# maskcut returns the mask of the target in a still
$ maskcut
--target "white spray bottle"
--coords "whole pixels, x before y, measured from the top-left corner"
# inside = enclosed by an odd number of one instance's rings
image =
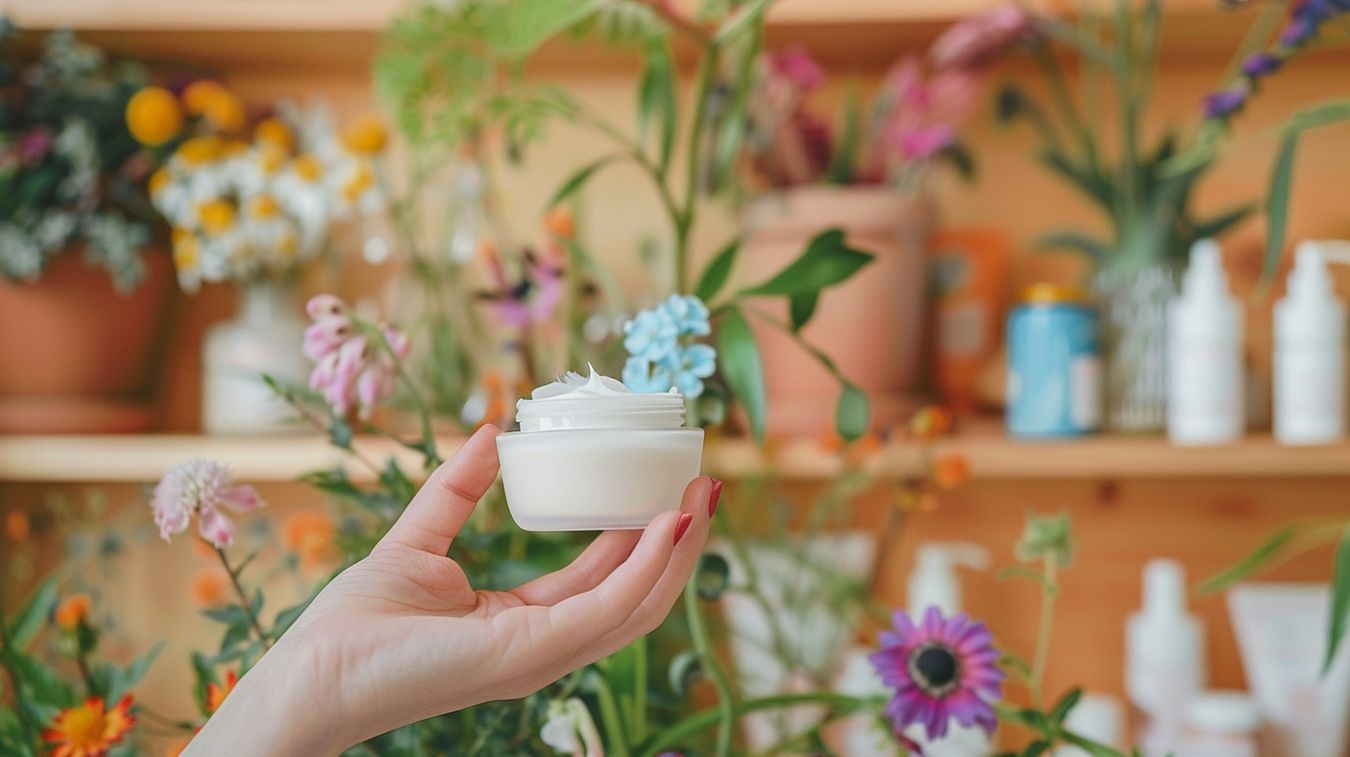
[[[1135,744],[1146,757],[1164,757],[1175,752],[1182,733],[1187,703],[1205,685],[1205,652],[1203,626],[1198,618],[1187,611],[1184,570],[1180,564],[1171,559],[1155,559],[1146,563],[1143,574],[1143,608],[1128,619],[1126,630],[1126,691],[1134,714]]]
[[[1274,435],[1280,443],[1290,445],[1311,445],[1335,442],[1345,435],[1345,331],[1346,305],[1335,296],[1327,269],[1328,257],[1345,263],[1345,243],[1308,241],[1298,245],[1294,267],[1288,276],[1286,296],[1275,305],[1274,390]]]
[[[1220,255],[1220,246],[1213,239],[1201,239],[1193,245],[1180,296],[1171,304],[1168,319],[1168,373],[1167,431],[1171,442],[1180,445],[1211,445],[1228,443],[1240,438],[1244,430],[1243,316],[1237,302],[1230,294]]]

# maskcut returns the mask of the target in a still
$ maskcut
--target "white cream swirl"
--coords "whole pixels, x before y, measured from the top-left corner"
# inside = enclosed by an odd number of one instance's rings
[[[588,378],[570,370],[556,381],[534,389],[530,399],[518,400],[516,418],[522,432],[569,429],[654,428],[680,428],[683,424],[685,408],[683,396],[675,388],[664,394],[634,393],[618,380],[598,374],[591,365]]]

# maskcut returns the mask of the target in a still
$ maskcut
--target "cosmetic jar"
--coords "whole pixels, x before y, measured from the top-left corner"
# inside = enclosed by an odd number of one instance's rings
[[[620,382],[591,370],[589,378],[570,372],[517,403],[517,421],[521,430],[498,435],[497,440],[504,489],[511,516],[526,531],[614,530],[641,529],[659,513],[678,508],[686,485],[700,474],[704,430],[684,427],[685,399],[675,390],[662,394],[632,393]]]

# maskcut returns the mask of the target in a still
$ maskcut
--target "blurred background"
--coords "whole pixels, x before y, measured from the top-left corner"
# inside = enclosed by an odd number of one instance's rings
[[[267,615],[306,598],[331,571],[357,556],[385,516],[352,509],[344,485],[369,491],[389,456],[415,481],[427,440],[447,455],[481,423],[512,427],[515,398],[586,362],[633,385],[624,323],[674,294],[698,294],[710,306],[717,372],[639,365],[644,381],[681,386],[691,418],[709,429],[702,470],[727,481],[727,539],[811,545],[872,604],[842,631],[804,632],[803,648],[873,644],[882,606],[916,609],[925,565],[948,612],[959,609],[987,622],[1004,648],[1027,650],[1037,639],[1042,585],[995,574],[1021,557],[1014,549],[1029,513],[1065,514],[1072,525],[1072,563],[1057,576],[1054,635],[1044,663],[1045,691],[1080,688],[1103,697],[1102,738],[1120,747],[1142,739],[1150,687],[1136,676],[1203,668],[1202,680],[1167,683],[1177,732],[1201,688],[1256,696],[1233,715],[1234,744],[1260,723],[1286,720],[1282,695],[1256,691],[1253,666],[1274,664],[1240,642],[1226,593],[1191,591],[1283,532],[1264,580],[1327,585],[1346,502],[1350,448],[1344,440],[1344,312],[1333,292],[1350,292],[1336,245],[1300,242],[1350,239],[1343,183],[1350,163],[1345,4],[1187,0],[1117,7],[1112,3],[1035,2],[1030,8],[975,0],[581,3],[569,18],[474,8],[494,3],[6,0],[0,218],[0,513],[7,617],[49,575],[60,576],[55,601],[93,596],[100,654],[124,664],[161,639],[167,645],[136,691],[138,701],[164,715],[136,748],[157,753],[178,738],[172,723],[198,717],[190,691],[204,684],[192,650],[223,651],[219,621],[201,613],[236,601],[214,550],[160,541],[150,518],[150,488],[175,464],[205,457],[228,465],[235,481],[254,485],[269,507],[240,519],[234,565],[258,553],[249,578],[267,588]],[[305,301],[330,291],[353,315],[406,330],[407,370],[423,394],[406,391],[397,375],[369,393],[312,378]],[[1161,653],[1128,642],[1127,619],[1141,611],[1146,563],[1166,557],[1160,595],[1178,579],[1197,622],[1197,644],[1172,650],[1194,624],[1157,597]],[[784,267],[838,228],[847,244],[820,254],[844,261],[846,247],[876,256],[839,277]],[[734,592],[711,610],[733,670],[755,653],[738,647],[760,609],[737,605]],[[1306,748],[1267,747],[1263,755],[1341,754],[1349,677],[1317,695],[1340,703],[1343,715]],[[728,313],[746,313],[755,375],[724,330]],[[842,670],[838,655],[802,652],[818,683]],[[803,687],[800,671],[786,661],[765,690]],[[1309,299],[1297,299],[1286,284],[1298,247]],[[774,743],[748,725],[737,743],[747,754]],[[723,562],[735,587],[752,551]],[[1313,637],[1323,641],[1327,606],[1313,607]],[[811,597],[803,612],[830,613],[831,598]],[[734,267],[709,272],[734,239]],[[520,542],[540,554],[575,542]],[[57,670],[74,670],[49,638]]]

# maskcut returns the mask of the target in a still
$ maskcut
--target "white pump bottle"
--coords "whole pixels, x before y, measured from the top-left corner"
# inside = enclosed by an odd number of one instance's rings
[[[1180,295],[1171,305],[1168,320],[1168,383],[1167,428],[1169,439],[1177,445],[1212,445],[1228,443],[1240,438],[1244,430],[1243,314],[1236,300],[1230,294],[1217,243],[1211,239],[1201,239],[1192,248]]]
[[[1275,305],[1274,392],[1274,435],[1280,443],[1290,445],[1311,445],[1335,442],[1345,435],[1345,371],[1346,305],[1334,293],[1327,268],[1329,251],[1340,261],[1345,243],[1309,241],[1298,245],[1294,267],[1288,276],[1286,296]]]
[[[1182,733],[1187,703],[1205,684],[1205,655],[1203,625],[1197,617],[1187,612],[1184,571],[1180,564],[1170,559],[1154,559],[1146,564],[1143,574],[1143,608],[1128,619],[1125,680],[1127,694],[1135,716],[1135,743],[1145,757],[1162,757],[1175,752]]]

